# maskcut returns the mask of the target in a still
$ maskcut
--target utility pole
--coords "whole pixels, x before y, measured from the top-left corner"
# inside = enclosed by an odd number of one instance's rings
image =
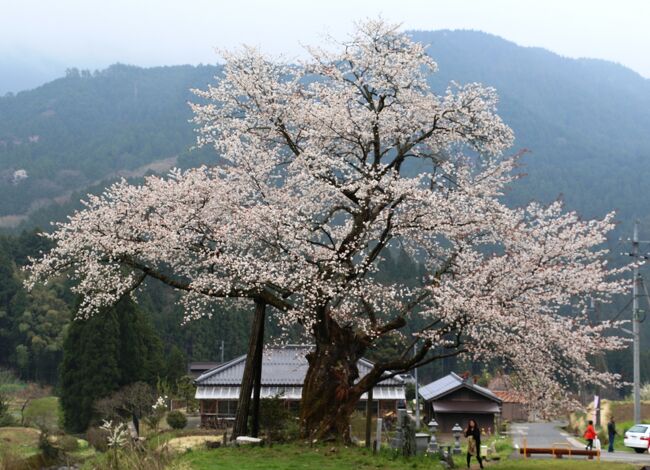
[[[636,261],[633,270],[633,303],[632,314],[633,348],[633,386],[634,408],[634,423],[641,423],[640,393],[640,333],[638,296],[639,278],[639,271]],[[639,255],[638,221],[635,220],[632,243],[632,256],[636,259]]]
[[[641,423],[640,384],[640,334],[641,312],[639,305],[639,288],[642,281],[638,267],[638,259],[650,259],[649,254],[640,254],[639,249],[640,243],[650,243],[650,241],[640,241],[638,233],[638,221],[635,221],[632,241],[632,251],[625,254],[634,258],[633,275],[632,324],[632,331],[625,329],[622,330],[633,335],[633,387],[634,409],[634,423]],[[646,299],[650,306],[650,299]]]
[[[224,339],[223,341],[222,339],[220,348],[221,358],[221,362],[223,365],[224,361]]]
[[[417,433],[420,427],[420,417],[419,394],[419,388],[418,373],[418,369],[416,366],[414,370],[415,384],[415,394],[416,408],[415,412],[416,416],[416,431]],[[417,355],[417,345],[414,345],[414,355]]]

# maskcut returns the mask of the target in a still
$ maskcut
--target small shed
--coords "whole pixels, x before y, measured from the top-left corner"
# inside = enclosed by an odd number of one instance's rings
[[[502,400],[502,404],[501,419],[509,422],[524,421],[528,421],[529,417],[529,404],[526,396],[522,393],[517,391],[509,375],[501,373],[497,373],[489,382],[488,387],[492,392]]]
[[[475,384],[472,378],[464,379],[453,372],[448,375],[419,388],[419,393],[425,402],[427,419],[435,418],[438,423],[441,432],[449,433],[457,422],[463,429],[470,419],[475,419],[480,428],[494,431],[497,419],[501,412],[502,400],[488,389]]]
[[[502,400],[502,406],[501,419],[511,422],[524,422],[529,420],[528,412],[528,405],[527,401],[522,394],[515,391],[494,390],[494,394]]]

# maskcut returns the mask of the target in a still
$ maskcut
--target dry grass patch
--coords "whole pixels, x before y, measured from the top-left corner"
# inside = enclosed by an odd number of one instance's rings
[[[0,429],[0,446],[8,448],[17,454],[24,457],[39,453],[38,446],[38,440],[41,432],[36,429],[20,427],[4,427]]]
[[[206,442],[222,442],[223,436],[213,435],[196,435],[194,436],[188,436],[172,438],[160,447],[160,449],[165,447],[172,452],[183,452],[189,449],[195,449],[204,447]]]

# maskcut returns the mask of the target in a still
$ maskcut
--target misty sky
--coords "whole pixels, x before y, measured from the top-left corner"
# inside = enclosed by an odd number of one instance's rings
[[[242,43],[256,45],[273,54],[282,53],[290,58],[302,55],[300,43],[311,44],[320,42],[324,32],[342,38],[351,28],[354,20],[381,15],[385,19],[403,23],[404,29],[475,29],[493,33],[525,46],[540,46],[569,57],[590,57],[611,60],[629,67],[646,77],[650,77],[650,1],[642,0],[603,1],[599,0],[346,0],[271,0],[263,1],[241,0],[0,0],[0,53],[4,59],[27,57],[82,68],[100,68],[116,62],[145,65],[213,63],[218,60],[213,48],[232,48]]]

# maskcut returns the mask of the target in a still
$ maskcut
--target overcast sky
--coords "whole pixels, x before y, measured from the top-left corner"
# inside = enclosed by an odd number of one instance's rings
[[[642,0],[359,0],[107,0],[0,0],[0,52],[4,57],[31,56],[81,68],[98,68],[117,62],[144,65],[214,63],[217,59],[214,48],[231,48],[243,43],[261,46],[264,51],[295,57],[301,54],[300,44],[319,43],[324,31],[340,38],[350,31],[354,20],[381,15],[385,19],[403,23],[404,29],[475,29],[492,33],[526,46],[540,46],[569,57],[590,57],[611,60],[629,67],[646,77],[650,77],[650,1]]]

